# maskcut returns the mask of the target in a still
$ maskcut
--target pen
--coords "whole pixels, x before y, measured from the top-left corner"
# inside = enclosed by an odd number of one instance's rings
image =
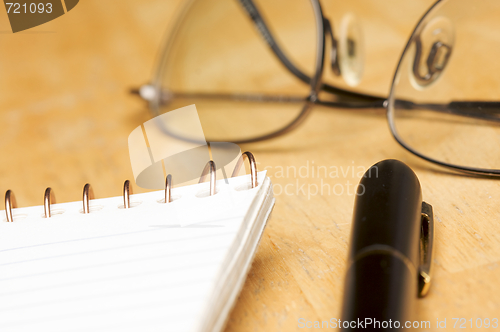
[[[364,330],[397,330],[401,328],[408,328],[405,323],[414,319],[416,298],[426,294],[430,285],[430,279],[434,223],[431,205],[422,201],[421,187],[417,177],[408,166],[398,160],[384,160],[372,166],[365,174],[360,182],[355,203],[347,270],[344,291],[342,319],[340,326],[343,331]]]

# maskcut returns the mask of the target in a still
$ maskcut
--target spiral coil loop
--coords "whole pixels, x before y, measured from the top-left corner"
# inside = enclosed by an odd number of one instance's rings
[[[54,191],[51,189],[53,188],[47,187],[44,194],[44,210],[45,218],[50,218],[51,216],[51,205],[52,203],[56,203]]]
[[[214,161],[210,160],[205,166],[202,172],[199,182],[200,183],[204,182],[206,177],[209,172],[210,174],[210,196],[211,196],[215,195],[216,191],[216,166]]]
[[[250,165],[251,175],[251,187],[254,188],[257,186],[257,168],[255,159],[252,153],[248,151],[242,154],[238,160],[238,161],[234,169],[231,177],[233,177],[237,176],[243,164],[245,156],[248,160]]]
[[[172,178],[171,174],[168,174],[166,178],[165,185],[165,203],[169,203],[172,201],[171,192],[172,182]]]
[[[13,208],[17,208],[17,202],[13,191],[8,189],[5,195],[5,208],[7,220],[9,222],[13,222],[13,218],[12,211]]]
[[[129,180],[126,180],[124,183],[123,192],[124,204],[124,208],[127,209],[131,207],[130,204],[130,196],[133,192],[132,193],[132,188]]]
[[[83,190],[83,213],[86,214],[90,213],[90,202],[89,204],[90,199],[94,199],[94,193],[92,187],[88,182],[84,187]]]

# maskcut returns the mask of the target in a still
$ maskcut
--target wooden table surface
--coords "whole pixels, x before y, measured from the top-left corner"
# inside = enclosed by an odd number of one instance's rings
[[[429,296],[418,301],[416,319],[431,321],[433,331],[437,320],[448,320],[447,328],[452,330],[453,318],[500,318],[500,181],[459,175],[431,165],[413,156],[397,144],[390,134],[385,116],[377,111],[360,112],[316,107],[307,121],[293,133],[272,141],[242,146],[242,150],[252,150],[263,170],[266,166],[275,186],[276,206],[264,234],[247,280],[228,321],[226,331],[298,331],[298,319],[321,321],[339,317],[354,200],[354,187],[362,175],[358,172],[385,158],[400,159],[412,167],[420,179],[424,199],[433,205],[436,219],[435,266],[433,283]],[[11,34],[5,11],[0,10],[0,120],[3,124],[0,133],[0,192],[14,189],[19,206],[41,205],[44,188],[52,186],[59,202],[80,200],[83,184],[92,183],[97,197],[120,196],[124,179],[133,179],[128,153],[127,139],[130,132],[150,117],[143,103],[127,93],[128,89],[148,81],[162,37],[181,5],[181,1],[85,0],[69,13],[51,22],[25,32]],[[283,167],[311,169],[312,165],[338,168],[338,177],[305,176],[281,173]],[[345,187],[344,194],[316,194],[310,189],[325,183]],[[394,36],[395,47],[401,51],[413,23]],[[431,1],[417,1],[409,18],[415,22]],[[391,72],[370,85],[380,92],[388,91]],[[281,189],[291,183],[289,195]],[[396,61],[400,54],[391,54],[391,61]]]

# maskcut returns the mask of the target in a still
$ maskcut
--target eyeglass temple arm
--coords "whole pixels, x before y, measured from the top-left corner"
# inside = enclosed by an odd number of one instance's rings
[[[199,93],[195,92],[189,93],[183,93],[173,92],[166,90],[162,90],[161,95],[159,100],[160,106],[168,104],[173,98],[187,98],[194,99],[198,98],[207,99],[239,101],[260,102],[298,103],[302,103],[309,100],[307,97],[293,95],[265,94],[225,93]],[[366,102],[365,99],[353,98],[338,98],[338,101],[325,101],[317,99],[314,102],[315,104],[329,107],[340,108],[362,109],[367,108],[385,108],[385,100],[381,101]],[[148,102],[155,100],[156,91],[152,85],[144,85],[140,88],[136,88],[130,89],[130,93],[138,95],[143,99]]]
[[[208,99],[240,101],[266,102],[302,103],[308,99],[305,97],[294,95],[282,95],[260,94],[256,93],[252,94],[238,93],[214,93],[194,92],[190,93],[181,92],[183,93],[161,90],[160,105],[168,104],[173,98],[190,98],[194,99],[198,98],[203,99]],[[145,85],[138,89],[136,88],[131,89],[130,93],[139,95],[143,99],[147,101],[151,101],[155,99],[156,91],[149,92],[150,88],[154,90],[154,87],[150,85]]]
[[[490,101],[453,101],[447,104],[425,103],[415,103],[403,100],[396,100],[395,103],[396,107],[407,109],[424,109],[447,114],[457,115],[482,120],[494,121],[495,122],[500,122],[500,102]]]
[[[259,32],[270,48],[280,61],[292,74],[305,83],[310,84],[311,78],[300,70],[291,62],[277,42],[255,4],[254,4],[252,0],[238,0],[253,22]],[[342,89],[323,83],[321,86],[321,90],[333,94],[345,97],[352,98],[368,102],[378,101],[380,103],[384,102],[385,98],[375,96],[366,94],[358,93]],[[326,18],[322,17],[322,18],[325,22]],[[329,22],[326,26],[330,26]],[[324,31],[319,33],[325,33]]]
[[[395,101],[396,107],[407,109],[426,109],[442,113],[457,115],[484,120],[496,121],[500,121],[500,102],[480,101],[453,101],[447,104],[427,103],[416,103],[409,101],[399,99]],[[298,103],[303,103],[309,99],[300,96],[286,95],[250,94],[235,93],[235,94],[211,93],[179,93],[167,91],[162,91],[162,95],[160,101],[161,105],[169,103],[174,98],[196,98],[254,102]],[[383,108],[387,107],[386,101],[380,102],[379,101],[369,102],[344,101],[340,99],[339,101],[325,101],[317,99],[314,103],[318,105],[335,108],[363,109],[370,108]],[[151,86],[146,85],[139,89],[131,89],[131,93],[140,95],[145,101],[150,101],[154,99],[150,94],[150,89],[155,89]]]

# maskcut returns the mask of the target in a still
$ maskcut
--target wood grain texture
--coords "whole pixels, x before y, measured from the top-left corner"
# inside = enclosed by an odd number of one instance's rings
[[[228,321],[226,331],[298,331],[298,318],[321,321],[339,317],[354,200],[354,189],[363,171],[378,161],[388,158],[400,159],[412,167],[420,179],[424,199],[434,206],[436,222],[435,266],[434,281],[429,295],[418,302],[417,320],[430,320],[434,331],[436,319],[447,319],[450,330],[455,316],[468,319],[500,317],[500,181],[457,175],[418,159],[399,146],[390,134],[384,114],[378,111],[334,110],[316,107],[307,121],[293,133],[272,141],[242,146],[242,150],[251,150],[259,163],[259,170],[267,169],[275,186],[276,206],[266,229],[247,280]],[[120,196],[124,179],[132,179],[126,139],[131,131],[150,117],[143,103],[126,93],[131,88],[147,81],[165,31],[170,25],[182,1],[85,0],[81,2],[69,13],[56,20],[22,33],[11,34],[5,11],[0,10],[0,73],[0,122],[0,193],[12,188],[20,206],[40,205],[46,187],[53,187],[58,202],[81,200],[83,184],[91,183],[97,197]],[[401,50],[413,24],[406,22],[381,43],[380,59],[396,61],[399,55],[387,51],[386,46]],[[375,65],[372,77],[380,75],[380,80],[367,81],[365,89],[384,94],[388,91],[391,75]],[[414,1],[411,18],[415,22],[431,1]],[[325,5],[333,17],[333,2]],[[327,167],[329,173],[318,172],[319,167]]]

